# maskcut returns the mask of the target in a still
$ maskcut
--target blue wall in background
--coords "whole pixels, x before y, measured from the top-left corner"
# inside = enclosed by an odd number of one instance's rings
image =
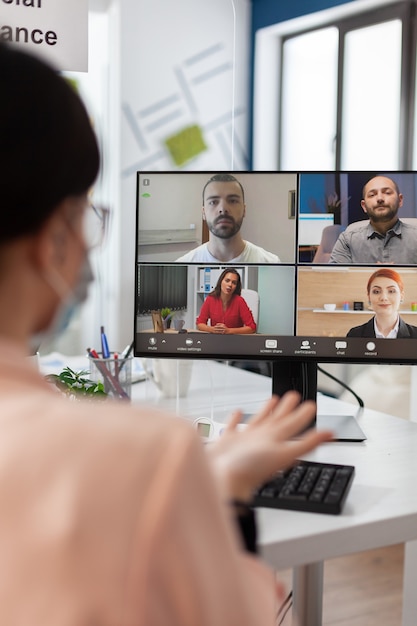
[[[256,0],[252,0],[252,22],[251,45],[252,49],[250,89],[250,93],[253,94],[253,74],[254,62],[253,64],[255,34],[258,29],[291,19],[344,4],[354,0]],[[250,139],[249,153],[250,153],[250,161],[252,164],[252,139]],[[250,112],[250,131],[249,136],[252,137],[252,115]],[[250,109],[253,110],[253,98],[251,97]]]
[[[337,6],[354,0],[256,0],[252,0],[252,28],[254,32],[260,28],[307,14]]]

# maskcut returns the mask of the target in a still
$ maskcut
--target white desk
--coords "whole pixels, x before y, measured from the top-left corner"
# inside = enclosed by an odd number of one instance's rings
[[[342,514],[337,516],[266,509],[259,509],[257,516],[261,551],[265,559],[276,569],[294,568],[294,615],[299,626],[317,626],[321,625],[322,563],[328,559],[383,546],[406,542],[406,555],[404,579],[403,626],[415,626],[417,613],[417,595],[414,590],[415,568],[417,561],[417,424],[366,409],[358,420],[368,438],[364,443],[344,443],[334,442],[323,445],[307,458],[314,460],[350,464],[356,466],[356,475]],[[230,411],[238,406],[250,414],[271,394],[271,382],[269,378],[212,362],[194,362],[190,389],[187,397],[178,399],[164,399],[151,381],[134,386],[134,401],[139,399],[193,418],[203,414],[222,422]],[[318,401],[319,413],[339,412],[355,415],[355,406],[319,395]]]
[[[412,423],[372,411],[365,411],[359,422],[369,439],[363,443],[329,443],[308,456],[312,460],[351,464],[356,467],[356,475],[342,514],[338,516],[331,516],[260,509],[258,515],[262,552],[267,560],[279,569],[293,567],[296,584],[294,588],[295,611],[300,624],[321,625],[321,603],[316,602],[321,590],[321,564],[324,560],[356,552],[404,542],[412,542],[406,548],[406,563],[404,583],[403,626],[409,626],[416,623],[417,607],[414,589],[415,578],[412,574],[414,559],[410,557],[415,550],[413,542],[417,537],[417,491],[414,486],[417,475],[417,426]],[[336,402],[323,399],[321,410],[326,406],[329,412]]]

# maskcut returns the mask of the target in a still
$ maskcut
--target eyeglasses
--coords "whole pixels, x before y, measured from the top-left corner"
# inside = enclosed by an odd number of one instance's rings
[[[104,241],[108,227],[110,213],[109,209],[99,206],[94,205],[90,203],[84,212],[83,225],[83,237],[88,250],[91,250],[100,246],[101,246]]]

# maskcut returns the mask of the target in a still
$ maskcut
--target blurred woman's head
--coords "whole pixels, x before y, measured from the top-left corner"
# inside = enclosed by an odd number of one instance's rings
[[[17,49],[0,44],[0,210],[1,214],[0,245],[22,236],[36,233],[51,215],[59,203],[66,198],[80,196],[86,193],[96,179],[99,166],[99,154],[97,142],[84,106],[73,88],[53,69],[44,62]]]
[[[30,337],[46,331],[63,328],[73,307],[85,299],[92,275],[88,260],[90,242],[88,191],[95,181],[99,167],[99,154],[97,142],[87,112],[72,86],[45,62],[16,48],[0,43],[0,292],[2,315],[0,332],[27,343]]]

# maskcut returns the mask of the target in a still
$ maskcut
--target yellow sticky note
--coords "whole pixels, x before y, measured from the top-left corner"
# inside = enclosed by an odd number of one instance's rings
[[[202,130],[199,125],[192,125],[183,129],[179,132],[169,137],[164,141],[176,165],[180,167],[206,150],[207,150],[207,146],[204,140]]]

